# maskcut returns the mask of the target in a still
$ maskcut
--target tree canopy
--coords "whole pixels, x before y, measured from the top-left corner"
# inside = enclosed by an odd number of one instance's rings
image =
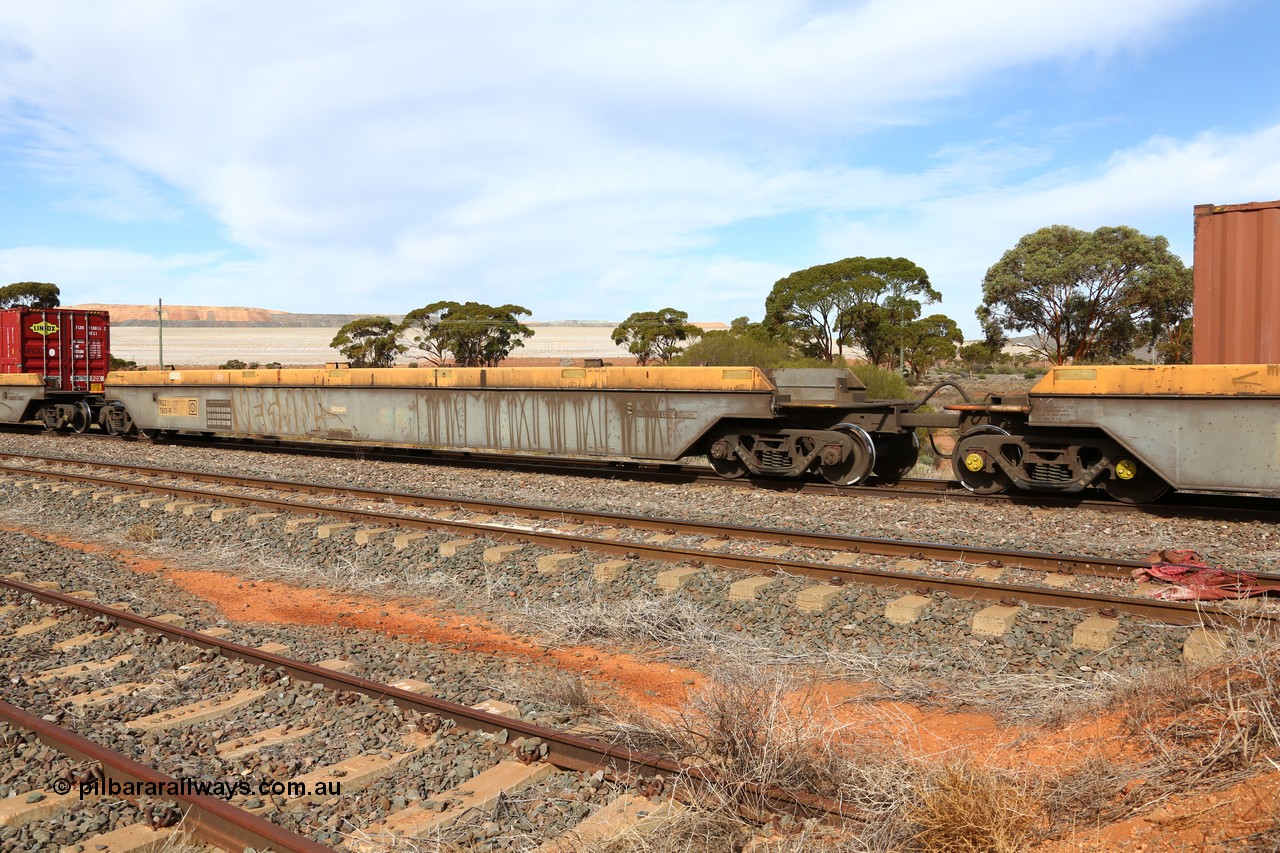
[[[456,364],[463,367],[494,366],[509,356],[513,349],[524,346],[524,341],[534,333],[518,319],[532,315],[529,309],[511,304],[495,306],[474,302],[439,301],[409,312],[399,328],[399,333],[407,333],[412,344],[435,363],[441,364],[450,354]]]
[[[1140,331],[1140,343],[1151,346],[1160,361],[1167,364],[1191,364],[1193,337],[1192,311],[1194,300],[1193,268],[1187,267],[1167,278],[1161,277],[1146,281],[1139,287],[1137,299],[1144,309]]]
[[[37,282],[19,282],[0,287],[0,308],[22,307],[43,308],[54,308],[60,306],[60,289],[56,284]]]
[[[932,287],[924,269],[905,258],[876,258],[854,257],[796,272],[776,282],[766,301],[766,325],[782,334],[784,329],[802,354],[831,361],[836,353],[843,355],[844,346],[858,346],[872,364],[883,364],[906,343],[909,325],[919,318],[922,301],[927,304],[941,300],[941,294]]]
[[[1162,236],[1149,237],[1128,226],[1103,227],[1091,232],[1056,224],[1026,235],[988,270],[983,282],[984,302],[976,311],[989,340],[1004,341],[1008,331],[1032,331],[1039,340],[1031,348],[1059,365],[1068,360],[1114,359],[1131,354],[1145,324],[1149,331],[1153,319],[1168,329],[1191,303],[1176,296],[1189,286],[1186,268]]]
[[[342,326],[329,345],[338,350],[356,367],[387,367],[393,364],[396,356],[406,348],[398,342],[399,326],[386,317],[367,317],[354,320]]]
[[[449,355],[447,346],[440,332],[440,321],[448,306],[458,303],[437,302],[408,312],[400,325],[399,332],[408,343],[409,351],[415,350],[433,364],[444,364]]]
[[[613,330],[611,337],[615,344],[627,346],[629,352],[636,356],[638,363],[642,366],[654,361],[667,363],[681,351],[683,343],[691,338],[702,337],[701,328],[687,323],[687,313],[670,308],[664,308],[657,311],[639,312],[633,313]]]
[[[911,323],[905,330],[901,338],[904,361],[918,381],[932,367],[940,362],[957,357],[958,346],[963,342],[963,334],[958,325],[953,319],[941,314],[934,314]]]

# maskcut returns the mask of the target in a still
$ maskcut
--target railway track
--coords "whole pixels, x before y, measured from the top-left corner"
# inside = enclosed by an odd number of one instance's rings
[[[503,453],[242,437],[210,437],[177,433],[158,436],[151,441],[170,445],[269,453],[301,454],[333,458],[508,470],[575,476],[675,484],[697,484],[817,495],[962,501],[985,505],[1009,504],[1044,508],[1087,509],[1111,513],[1138,513],[1167,518],[1194,518],[1280,522],[1280,496],[1242,495],[1175,491],[1156,503],[1138,505],[1119,502],[1099,492],[1073,496],[1035,495],[1009,492],[991,495],[973,494],[951,479],[905,478],[896,483],[872,482],[855,486],[838,486],[818,481],[744,477],[736,480],[721,478],[704,465],[583,458],[525,456]],[[106,433],[87,432],[80,437],[119,441]],[[7,430],[41,434],[44,429],[6,426]]]
[[[234,799],[187,791],[191,785],[59,724],[58,720],[86,717],[86,710],[146,692],[155,685],[132,681],[90,691],[94,677],[146,653],[155,658],[152,677],[172,682],[176,673],[213,669],[219,661],[239,662],[217,696],[184,696],[182,704],[123,720],[119,725],[136,733],[162,733],[215,723],[213,761],[201,769],[211,781],[241,757],[269,746],[304,740],[317,732],[302,715],[239,737],[218,736],[229,727],[225,718],[260,701],[274,689],[305,691],[307,685],[322,685],[335,693],[333,703],[352,708],[354,696],[369,709],[393,703],[411,724],[398,740],[381,750],[319,765],[275,787],[314,803],[334,798],[315,794],[320,782],[347,797],[399,772],[409,758],[434,748],[444,732],[465,733],[494,758],[488,767],[453,789],[434,791],[429,802],[408,805],[348,834],[346,849],[378,850],[397,836],[436,837],[472,808],[483,810],[500,799],[555,772],[591,775],[613,786],[613,800],[601,810],[605,816],[574,829],[573,842],[560,847],[550,838],[538,850],[581,851],[632,825],[634,816],[669,811],[673,802],[698,803],[709,789],[726,790],[715,769],[690,765],[522,720],[514,706],[488,702],[474,708],[425,695],[430,685],[408,679],[386,684],[348,673],[346,660],[313,662],[287,657],[279,644],[254,647],[227,639],[228,629],[189,630],[173,613],[152,618],[96,602],[93,590],[64,594],[55,583],[29,583],[11,576],[0,578],[0,648],[37,640],[50,660],[10,660],[7,666],[17,678],[45,685],[59,711],[38,714],[0,701],[0,721],[29,732],[83,767],[16,803],[0,803],[0,816],[34,819],[55,815],[78,800],[74,788],[107,791],[110,784],[148,783],[177,793],[153,799],[177,801],[186,816],[179,827],[222,849],[307,851],[329,849],[275,822],[297,804],[280,796],[259,798],[246,786]],[[812,795],[749,784],[742,785],[741,811],[757,821],[778,814],[838,821],[843,811],[840,803]],[[129,652],[104,659],[92,651],[135,631],[147,635],[148,643],[127,645]],[[149,828],[176,829],[181,815],[167,815]],[[172,763],[190,779],[192,763],[177,755]],[[295,817],[288,822],[295,827],[308,821]],[[91,838],[84,849],[99,849]]]
[[[503,543],[537,544],[567,558],[579,550],[632,560],[647,560],[678,565],[693,573],[704,568],[742,570],[759,575],[810,578],[829,585],[860,584],[927,594],[938,591],[957,598],[992,602],[1005,608],[1021,603],[1050,608],[1096,611],[1105,615],[1124,613],[1169,624],[1271,629],[1280,622],[1276,613],[1194,602],[1162,601],[1126,594],[1117,586],[1106,592],[1071,588],[1078,576],[1129,580],[1133,569],[1146,565],[1135,561],[820,534],[545,508],[240,477],[102,463],[28,457],[26,461],[56,465],[55,469],[0,467],[6,477],[66,481],[90,490],[105,488],[159,494],[199,507],[240,506],[268,512],[317,517],[389,532],[441,531]],[[618,534],[592,532],[592,525],[616,532],[621,527],[653,534],[642,540],[622,540]],[[767,546],[762,553],[731,552],[726,546],[748,539]],[[126,474],[128,478],[64,470],[68,464]],[[902,558],[890,568],[865,566],[867,556]],[[238,491],[215,490],[177,483],[174,479],[228,486]],[[944,561],[963,570],[926,571],[926,561]],[[796,550],[825,551],[824,560],[792,557]],[[1000,577],[1011,569],[1025,573],[1014,583]],[[278,493],[306,494],[310,500],[283,499]],[[1280,581],[1280,576],[1260,575],[1263,581]],[[511,515],[513,522],[503,524],[497,516]],[[469,518],[452,517],[462,508]],[[387,511],[388,502],[404,511]],[[679,541],[692,536],[698,543]]]

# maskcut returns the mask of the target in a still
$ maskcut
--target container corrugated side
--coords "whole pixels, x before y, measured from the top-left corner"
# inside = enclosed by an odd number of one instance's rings
[[[1200,205],[1195,207],[1194,304],[1194,362],[1198,364],[1245,364],[1280,363],[1280,200],[1228,206]]]
[[[110,348],[110,324],[107,312],[57,309],[17,308],[0,312],[0,374],[35,374],[43,377],[45,386],[51,390],[91,392],[101,392],[109,368]]]

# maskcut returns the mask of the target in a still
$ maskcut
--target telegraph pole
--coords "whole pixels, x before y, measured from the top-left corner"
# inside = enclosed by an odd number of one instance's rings
[[[159,325],[159,362],[160,360],[159,370],[165,370],[165,364],[163,354],[163,300],[159,298],[158,303],[157,313]]]

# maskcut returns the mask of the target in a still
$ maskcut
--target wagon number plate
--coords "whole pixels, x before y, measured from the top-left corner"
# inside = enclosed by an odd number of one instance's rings
[[[199,403],[198,398],[158,398],[158,415],[172,417],[198,417],[199,409]]]

